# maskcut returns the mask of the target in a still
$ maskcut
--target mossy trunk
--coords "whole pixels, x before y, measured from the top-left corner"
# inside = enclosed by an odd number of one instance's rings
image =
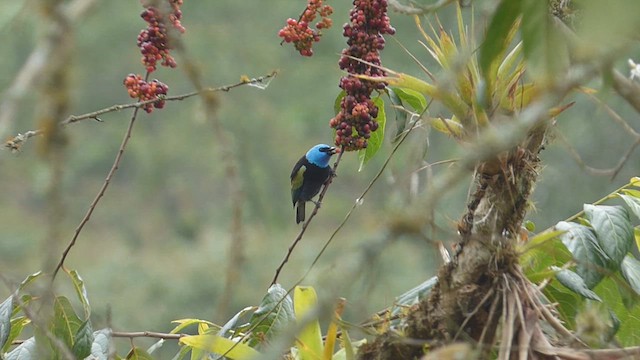
[[[543,146],[545,134],[550,122],[546,121],[529,132],[527,138],[509,152],[498,154],[491,159],[476,165],[474,186],[476,190],[469,196],[467,209],[458,226],[460,240],[453,261],[443,266],[438,273],[439,282],[432,290],[429,296],[410,312],[402,338],[390,332],[379,336],[374,341],[362,347],[359,353],[359,359],[406,359],[421,358],[426,347],[430,349],[456,341],[470,341],[475,344],[482,344],[480,351],[486,355],[498,338],[498,323],[502,314],[502,296],[496,285],[504,275],[518,270],[518,260],[515,248],[528,206],[528,201],[536,180],[539,163],[538,155]]]

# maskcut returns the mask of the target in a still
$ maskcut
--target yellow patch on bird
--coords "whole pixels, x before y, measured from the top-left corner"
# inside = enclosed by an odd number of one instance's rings
[[[295,175],[291,180],[291,186],[292,190],[297,189],[301,187],[303,183],[303,175],[306,170],[306,166],[302,165]]]

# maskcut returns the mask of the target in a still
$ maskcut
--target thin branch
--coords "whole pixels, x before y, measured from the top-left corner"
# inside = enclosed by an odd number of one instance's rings
[[[213,88],[205,88],[201,90],[174,96],[160,97],[155,99],[126,104],[121,104],[115,105],[95,111],[79,115],[71,115],[60,123],[62,127],[81,121],[91,119],[101,121],[99,116],[108,113],[116,112],[130,108],[140,108],[145,105],[154,103],[160,101],[181,101],[194,96],[223,91],[227,92],[234,88],[246,85],[258,86],[277,75],[277,70],[272,73],[251,79],[242,77],[240,81],[236,83]],[[44,134],[44,129],[35,129],[17,135],[5,142],[4,147],[14,150],[18,150],[24,142],[32,137]]]
[[[338,157],[333,167],[332,171],[333,175],[329,179],[324,185],[313,210],[313,211],[309,217],[303,224],[301,229],[298,235],[289,248],[284,258],[280,264],[277,268],[273,279],[270,285],[276,284],[280,273],[284,266],[288,261],[291,254],[298,243],[302,238],[308,226],[312,220],[316,215],[321,205],[321,203],[336,173],[337,168],[344,153],[344,148],[338,155]]]
[[[640,113],[640,85],[624,76],[618,70],[613,70],[611,80],[612,78],[613,87],[619,95],[627,101],[636,111]]]
[[[135,121],[140,108],[136,107],[132,115],[126,132],[112,166],[94,200],[90,205],[88,210],[78,226],[75,230],[73,237],[65,249],[60,260],[53,273],[52,278],[52,283],[55,278],[59,270],[62,268],[70,250],[75,245],[80,233],[90,218],[98,203],[103,196],[110,183],[113,176],[118,169],[121,160],[125,149],[131,136]],[[148,78],[149,73],[147,73]]]

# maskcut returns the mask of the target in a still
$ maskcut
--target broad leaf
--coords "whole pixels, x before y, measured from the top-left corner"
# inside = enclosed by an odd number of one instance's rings
[[[621,264],[621,273],[626,281],[636,293],[638,295],[640,295],[640,261],[636,260],[632,255],[626,255],[624,259]]]
[[[250,321],[252,331],[250,337],[249,345],[253,347],[260,343],[269,340],[288,324],[294,321],[295,317],[293,307],[293,303],[286,290],[278,284],[274,284],[268,290],[260,305],[251,318]]]
[[[23,290],[24,288],[30,284],[35,280],[40,277],[43,273],[42,271],[38,271],[38,272],[32,274],[26,277],[21,283],[18,287],[18,290]]]
[[[588,299],[599,301],[602,301],[595,292],[589,289],[583,279],[579,275],[572,271],[567,269],[562,269],[554,266],[550,268],[556,272],[556,277],[560,283],[569,289],[582,296]]]
[[[88,318],[80,327],[77,332],[75,336],[72,351],[77,359],[83,359],[91,354],[92,345],[94,341],[94,336],[93,331],[90,320]]]
[[[313,360],[320,359],[322,354],[322,336],[317,316],[310,320],[309,316],[317,308],[317,295],[315,291],[312,287],[296,286],[294,290],[294,309],[297,321],[303,321],[306,325],[300,333],[298,337],[301,344],[298,347],[301,360]]]
[[[611,261],[600,245],[593,230],[583,225],[566,222],[559,222],[555,227],[556,230],[564,231],[560,238],[569,251],[571,252],[577,264],[576,268],[576,272],[585,282],[588,288],[592,288],[601,281],[604,276],[607,264]]]
[[[35,338],[31,337],[10,352],[6,355],[5,360],[35,360],[39,359]]]
[[[63,296],[59,296],[54,299],[54,316],[51,325],[51,332],[64,342],[71,349],[73,345],[73,339],[83,323],[83,322],[76,314],[68,299]]]
[[[633,308],[628,309],[624,304],[619,292],[619,285],[615,276],[605,279],[593,289],[619,320],[620,327],[616,334],[616,338],[622,346],[637,346],[640,342],[640,332],[637,331],[640,329],[640,305],[636,304]]]
[[[585,214],[593,227],[596,234],[598,242],[610,260],[608,264],[607,268],[613,271],[619,269],[620,264],[632,246],[634,238],[633,233],[633,228],[631,224],[627,210],[619,206],[597,206],[586,204],[584,206]]]
[[[228,333],[231,329],[235,328],[240,318],[252,311],[254,311],[258,308],[254,306],[248,306],[243,309],[237,313],[219,330],[217,334],[218,336],[227,337],[227,331]]]
[[[11,330],[11,316],[13,308],[13,295],[10,295],[0,306],[0,349],[4,348],[4,346],[9,338]]]
[[[384,134],[386,122],[386,118],[384,106],[384,103],[381,97],[376,97],[378,98],[373,99],[373,103],[378,107],[378,114],[376,120],[379,125],[377,130],[370,133],[371,135],[368,142],[367,148],[359,151],[358,154],[360,160],[360,164],[359,171],[361,171],[366,163],[372,158],[373,158],[378,151],[382,145],[384,138]]]
[[[227,358],[234,360],[241,360],[253,358],[257,359],[260,353],[243,343],[237,343],[231,340],[215,335],[195,335],[193,336],[187,336],[180,338],[179,342],[184,345],[211,353],[223,355]]]

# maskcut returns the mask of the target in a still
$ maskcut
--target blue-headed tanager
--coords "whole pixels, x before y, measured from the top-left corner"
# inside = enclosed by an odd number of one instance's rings
[[[291,173],[291,193],[293,205],[296,209],[296,224],[305,220],[305,203],[309,201],[319,193],[322,186],[330,177],[333,171],[329,165],[330,157],[340,150],[336,148],[325,144],[318,144],[310,149],[305,155],[301,157],[295,165]]]

